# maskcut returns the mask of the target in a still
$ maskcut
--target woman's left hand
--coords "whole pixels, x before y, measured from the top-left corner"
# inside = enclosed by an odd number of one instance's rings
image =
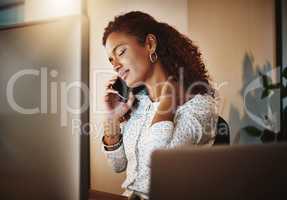
[[[178,87],[175,81],[169,78],[165,83],[162,88],[160,97],[159,102],[158,108],[154,117],[151,124],[152,125],[157,122],[162,121],[173,121],[174,114],[176,110],[176,108],[178,104],[178,98],[177,100],[178,92]]]

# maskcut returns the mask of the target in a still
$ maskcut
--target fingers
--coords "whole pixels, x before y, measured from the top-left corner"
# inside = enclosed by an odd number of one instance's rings
[[[118,91],[111,88],[110,88],[106,90],[106,95],[105,96],[109,95],[111,93],[115,94],[119,94],[119,92]]]
[[[119,92],[118,91],[113,89],[113,87],[112,87],[114,83],[115,83],[118,78],[118,76],[116,75],[114,75],[111,80],[109,80],[105,88],[105,93],[106,93],[104,97],[105,102],[106,101],[109,101],[109,95],[111,94],[115,94],[119,96],[120,96]]]
[[[116,82],[111,80],[106,84],[105,89],[112,88],[112,85]]]
[[[118,77],[117,75],[114,75],[108,82],[105,87],[106,89],[111,88],[111,87],[116,81]]]
[[[131,93],[133,92],[130,92],[128,100],[126,103],[122,102],[120,102],[120,103],[116,110],[116,113],[119,113],[119,116],[121,116],[125,114],[128,110],[132,108],[133,103],[135,99],[135,96]]]
[[[135,99],[135,97],[131,91],[129,94],[128,100],[126,104],[127,104],[128,108],[131,108],[133,103]]]
[[[104,101],[109,101],[110,100],[110,96],[109,98],[110,94],[120,95],[119,94],[119,92],[113,89],[108,89],[107,88],[106,93],[104,96]]]

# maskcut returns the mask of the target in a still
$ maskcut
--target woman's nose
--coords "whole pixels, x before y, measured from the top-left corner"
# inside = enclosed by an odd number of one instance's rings
[[[113,65],[113,69],[117,72],[119,72],[119,69],[123,66],[121,64],[117,62],[118,63],[114,63]]]

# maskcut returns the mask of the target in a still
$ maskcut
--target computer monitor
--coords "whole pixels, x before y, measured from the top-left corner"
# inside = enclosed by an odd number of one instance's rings
[[[88,37],[85,36],[87,25],[84,17],[76,16],[74,17],[65,17],[49,21],[14,25],[0,28],[0,199],[29,199],[70,200],[87,199],[88,175],[89,168],[88,159],[89,144],[87,135],[80,134],[80,129],[74,130],[72,120],[82,124],[88,122],[88,107],[83,114],[65,110],[64,106],[65,102],[74,110],[82,105],[85,98],[82,89],[74,86],[81,82],[88,85]]]

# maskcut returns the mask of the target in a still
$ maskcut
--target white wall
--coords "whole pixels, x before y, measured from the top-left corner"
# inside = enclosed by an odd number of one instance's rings
[[[104,82],[111,78],[112,66],[108,63],[108,59],[102,46],[102,36],[104,28],[107,26],[108,22],[114,18],[114,16],[123,13],[134,10],[140,10],[148,13],[155,17],[156,19],[164,21],[174,26],[182,32],[187,33],[188,29],[187,22],[187,0],[181,0],[176,2],[172,0],[150,0],[146,1],[134,0],[90,0],[89,2],[91,25],[90,39],[91,39],[90,59],[91,67],[90,65],[91,109],[90,120],[94,127],[91,132],[91,185],[93,190],[105,191],[118,194],[123,191],[120,186],[124,179],[125,175],[124,173],[118,174],[114,173],[108,165],[104,156],[100,149],[100,136],[102,132],[99,128],[103,118],[103,115],[98,111],[103,109],[103,103],[102,98],[104,94],[103,86]]]
[[[31,21],[44,20],[48,19],[53,18],[70,15],[76,15],[81,14],[81,4],[82,0],[31,0],[26,0],[25,3],[24,16],[24,20],[27,21]]]
[[[43,20],[47,20],[64,16],[77,15],[81,15],[82,5],[82,0],[25,0],[24,4],[21,4],[17,6],[0,11],[0,25],[7,25],[11,24],[27,22],[31,22]]]
[[[188,0],[189,37],[196,42],[202,51],[203,56],[208,69],[215,82],[220,83],[226,82],[228,83],[219,90],[223,99],[223,103],[221,113],[226,120],[230,123],[231,129],[231,139],[233,143],[245,143],[256,142],[256,140],[241,133],[241,128],[249,124],[255,124],[245,113],[243,103],[243,91],[250,81],[254,80],[254,77],[258,77],[257,69],[262,69],[270,63],[271,67],[275,67],[275,43],[274,4],[274,0],[238,0],[234,1],[226,0],[219,0],[215,1],[211,0]],[[260,100],[261,92],[256,90],[248,100],[248,107],[253,109],[257,114],[266,112],[266,106],[267,102],[264,100]],[[279,100],[278,96],[274,95],[273,104],[279,104]],[[275,106],[274,110],[279,111],[279,108]]]

